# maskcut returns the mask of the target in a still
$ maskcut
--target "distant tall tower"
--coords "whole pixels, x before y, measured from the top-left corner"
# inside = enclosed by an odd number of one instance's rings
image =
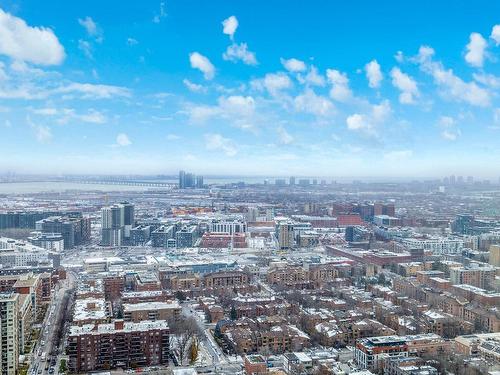
[[[289,179],[289,184],[290,186],[294,186],[295,184],[295,177],[293,176],[292,175]]]
[[[289,222],[282,222],[277,224],[278,238],[279,246],[280,250],[286,250],[290,249],[293,245],[294,234],[293,231],[294,231],[293,224]]]
[[[197,176],[196,177],[196,187],[199,188],[203,188],[204,184],[204,181],[203,176],[199,175]]]
[[[203,176],[196,176],[196,175],[192,173],[188,173],[182,170],[179,173],[179,181],[178,183],[179,189],[194,188],[199,187],[203,187]]]
[[[101,245],[106,246],[121,246],[122,231],[119,223],[122,216],[120,211],[118,207],[114,206],[109,207],[103,207],[101,210],[102,225],[101,232],[102,237],[101,240]]]
[[[134,205],[128,202],[123,202],[123,203],[101,208],[102,228],[102,233],[101,244],[105,246],[121,246],[124,240],[127,241],[130,237],[130,232],[135,223]]]
[[[179,173],[179,189],[185,189],[186,187],[186,175],[185,171],[181,170]]]
[[[122,202],[124,219],[123,221],[124,229],[124,236],[126,239],[130,238],[130,232],[133,227],[135,223],[134,214],[134,205],[128,202]]]
[[[184,188],[194,188],[195,186],[195,180],[196,176],[194,174],[190,173],[186,173],[185,176]]]

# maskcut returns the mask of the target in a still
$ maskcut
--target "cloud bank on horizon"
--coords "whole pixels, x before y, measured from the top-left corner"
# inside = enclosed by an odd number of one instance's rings
[[[332,9],[364,24],[328,20],[324,10],[291,6],[288,14],[278,18],[279,8],[265,3],[254,3],[260,12],[222,2],[219,8],[193,10],[181,2],[147,2],[138,9],[124,5],[112,18],[96,5],[58,9],[54,3],[41,11],[38,4],[0,9],[0,132],[8,159],[1,165],[0,172],[11,171],[48,173],[171,173],[183,167],[200,173],[227,174],[358,176],[437,176],[450,173],[495,176],[500,154],[500,71],[500,25],[486,16],[495,13],[485,7],[482,19],[462,21],[457,14],[447,15],[436,7],[435,22],[442,34],[425,33],[424,17],[425,1],[420,13],[408,15],[414,22],[405,29],[400,28],[409,20],[386,21],[402,10],[396,7],[382,20],[365,19],[373,9],[356,9],[355,5]]]

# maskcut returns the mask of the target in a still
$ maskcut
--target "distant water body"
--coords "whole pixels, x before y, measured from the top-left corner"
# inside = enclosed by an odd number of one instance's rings
[[[0,183],[0,194],[24,194],[50,192],[62,192],[70,190],[85,191],[98,191],[107,192],[118,191],[122,192],[127,191],[138,191],[157,190],[162,188],[158,188],[147,186],[121,185],[105,184],[88,184],[72,182],[24,182]],[[218,184],[242,181],[246,183],[263,183],[264,179],[258,178],[231,179],[217,178],[211,179],[207,178],[204,183],[211,184]],[[158,182],[177,183],[177,180],[158,180]]]
[[[144,191],[154,189],[150,187],[142,186],[102,185],[96,184],[87,184],[63,182],[25,182],[21,183],[0,183],[0,194],[27,194],[32,193],[55,192],[63,192],[68,190],[91,191],[101,191],[105,192],[118,191]]]

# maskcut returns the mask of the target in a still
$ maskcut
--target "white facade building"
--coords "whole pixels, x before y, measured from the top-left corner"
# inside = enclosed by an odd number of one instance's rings
[[[4,267],[20,267],[31,266],[40,263],[48,263],[52,261],[50,256],[52,252],[43,248],[33,245],[28,242],[2,237],[0,237],[0,265]]]
[[[427,238],[423,239],[417,238],[404,238],[400,240],[406,247],[413,249],[422,249],[425,251],[430,251],[434,254],[438,255],[443,254],[456,254],[461,252],[464,247],[464,243],[463,239],[455,238]]]
[[[28,241],[32,244],[39,247],[56,252],[60,252],[64,250],[64,239],[62,235],[58,233],[52,233],[32,232],[30,237],[28,237]]]
[[[209,231],[216,233],[226,233],[231,235],[235,233],[244,233],[247,231],[247,227],[246,223],[242,220],[237,219],[231,220],[218,220],[214,219],[210,223]]]

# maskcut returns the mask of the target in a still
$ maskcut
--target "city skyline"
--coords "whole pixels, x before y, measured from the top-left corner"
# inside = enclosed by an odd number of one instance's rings
[[[500,27],[496,18],[500,5],[489,2],[448,4],[424,1],[417,4],[347,4],[280,2],[268,6],[218,1],[216,6],[200,1],[148,1],[137,4],[84,2],[62,7],[56,2],[45,3],[4,1],[0,3],[0,131],[6,157],[0,165],[0,172],[63,174],[175,174],[180,168],[205,175],[334,176],[405,178],[418,177],[440,177],[453,174],[497,180],[496,162],[499,148],[500,111],[498,97],[500,74],[498,67]]]

